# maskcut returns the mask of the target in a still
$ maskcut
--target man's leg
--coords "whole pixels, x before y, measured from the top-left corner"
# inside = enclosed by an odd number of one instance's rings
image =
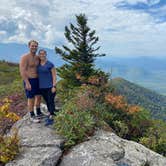
[[[27,104],[28,106],[28,110],[30,114],[30,116],[35,116],[34,111],[34,98],[28,98]]]
[[[36,108],[36,111],[37,115],[42,115],[42,113],[40,107],[41,99],[41,95],[36,95],[35,98],[35,104],[34,104]]]
[[[35,118],[34,109],[35,98],[28,98],[27,104],[28,106],[28,110],[30,114],[30,119],[32,122],[39,123],[40,121],[39,120]]]

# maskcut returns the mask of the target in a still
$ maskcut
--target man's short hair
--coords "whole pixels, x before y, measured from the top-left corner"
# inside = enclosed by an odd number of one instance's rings
[[[30,46],[31,43],[34,42],[38,45],[38,42],[35,40],[31,40],[28,42],[28,46]]]

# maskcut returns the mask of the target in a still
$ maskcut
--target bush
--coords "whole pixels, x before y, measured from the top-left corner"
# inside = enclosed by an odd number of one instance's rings
[[[140,138],[140,143],[153,150],[157,152],[158,153],[163,154],[161,155],[166,156],[166,126],[165,122],[164,122],[160,120],[154,120],[153,122],[153,126],[151,126],[144,137]]]
[[[23,85],[22,81],[18,79],[19,80],[15,80],[11,83],[6,84],[4,85],[0,85],[0,98],[3,98],[1,97],[12,95],[14,93],[22,93],[23,91]]]
[[[19,139],[16,131],[12,136],[0,136],[0,163],[4,163],[3,164],[8,162],[14,159],[15,157],[19,152]]]
[[[93,117],[94,117],[96,126],[98,127],[102,127],[112,119],[112,115],[108,110],[107,106],[103,103],[95,103],[95,105],[91,111],[90,112]]]
[[[140,138],[144,136],[152,125],[152,120],[150,118],[150,113],[146,110],[140,107],[140,111],[138,112],[134,112],[136,113],[131,114],[130,119],[127,123],[129,129],[128,136],[128,137],[126,138],[131,139],[135,141],[139,141]]]
[[[26,105],[26,101],[24,101],[22,94],[18,93],[20,94],[15,93],[17,94],[13,94],[8,97],[1,99],[0,100],[0,135],[3,135],[8,132],[8,131],[14,123],[27,113],[26,108],[25,110]]]
[[[129,131],[128,126],[126,125],[127,124],[122,121],[115,120],[113,123],[114,127],[113,127],[117,135],[121,137],[125,138]]]
[[[3,118],[8,118],[12,120],[14,122],[15,122],[21,118],[13,112],[11,112],[9,111],[10,107],[10,103],[13,102],[7,98],[3,99],[5,100],[0,101],[0,120]]]
[[[69,102],[63,106],[62,111],[59,112],[55,118],[56,123],[55,127],[58,134],[63,135],[66,140],[65,144],[65,148],[69,148],[70,146],[74,145],[79,142],[83,141],[84,139],[88,137],[88,135],[92,133],[93,132],[94,124],[94,120],[89,111],[82,111],[78,110],[75,104],[71,102]]]

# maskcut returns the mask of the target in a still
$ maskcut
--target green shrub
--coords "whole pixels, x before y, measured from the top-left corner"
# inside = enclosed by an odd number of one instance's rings
[[[17,135],[17,132],[16,132],[11,136],[0,136],[0,163],[5,163],[9,162],[9,161],[14,159],[15,157],[19,152],[19,139]]]
[[[122,121],[115,120],[113,123],[114,125],[113,129],[114,129],[117,135],[124,138],[125,136],[126,138],[126,134],[127,135],[129,130],[127,125],[125,125],[127,124]]]
[[[142,108],[141,107],[140,111],[133,114],[132,114],[130,119],[127,123],[128,127],[129,127],[129,131],[128,135],[129,139],[131,139],[135,141],[139,141],[139,138],[143,137],[147,132],[152,125],[152,120],[150,118],[150,114],[146,109]]]
[[[8,84],[10,83],[4,85],[0,85],[0,97],[2,98],[4,96],[8,96],[12,94],[17,92],[22,93],[23,91],[23,83],[20,79],[16,79],[18,80],[14,80],[12,83]]]
[[[82,111],[78,110],[75,104],[71,102],[69,102],[63,106],[62,111],[59,112],[55,118],[56,123],[55,127],[58,134],[62,135],[66,139],[65,146],[67,148],[75,144],[84,140],[87,136],[93,132],[94,125],[95,123],[93,118],[90,113],[91,112],[86,111]]]
[[[160,120],[154,120],[153,122],[153,126],[151,126],[144,137],[140,138],[140,143],[153,150],[157,152],[158,153],[163,154],[161,155],[166,156],[166,123]]]
[[[103,103],[95,103],[95,106],[93,108],[90,112],[94,118],[95,119],[95,123],[97,127],[101,127],[111,120],[112,119],[112,115],[108,110],[107,106]]]

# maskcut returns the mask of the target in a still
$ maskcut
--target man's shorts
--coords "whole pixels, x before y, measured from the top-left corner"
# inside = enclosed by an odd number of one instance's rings
[[[30,78],[28,79],[31,85],[31,90],[29,90],[25,89],[25,83],[24,81],[24,85],[25,93],[27,98],[33,98],[37,95],[40,95],[39,85],[39,81],[38,78]]]

